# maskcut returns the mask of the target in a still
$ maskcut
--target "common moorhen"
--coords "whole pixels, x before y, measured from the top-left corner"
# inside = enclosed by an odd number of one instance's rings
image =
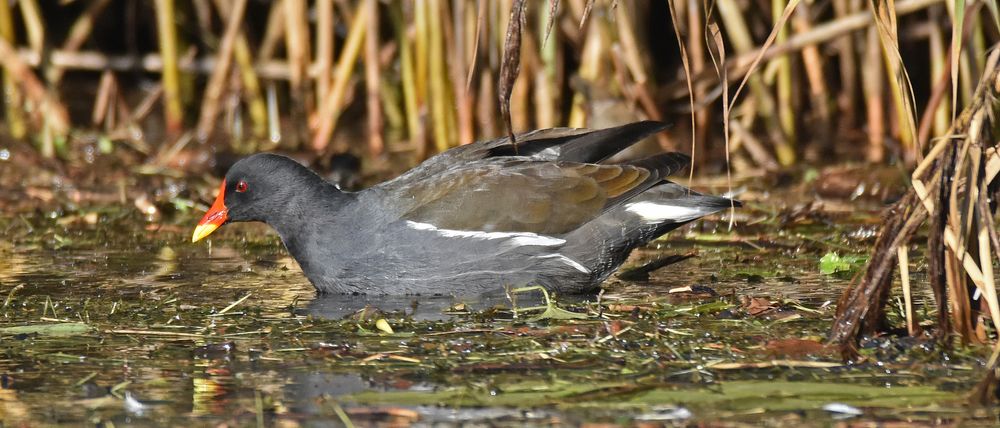
[[[257,154],[239,161],[228,171],[214,203],[194,231],[192,241],[199,241],[227,222],[262,221],[272,226],[318,292],[464,295],[502,290],[505,285],[541,285],[558,292],[573,293],[592,291],[625,261],[631,250],[697,218],[740,204],[727,198],[700,194],[665,179],[688,164],[688,156],[678,153],[665,153],[621,164],[600,164],[605,159],[667,126],[658,122],[646,121],[600,130],[557,128],[534,131],[520,135],[515,146],[506,138],[460,146],[435,156],[396,178],[359,192],[343,192],[291,159],[273,154]]]

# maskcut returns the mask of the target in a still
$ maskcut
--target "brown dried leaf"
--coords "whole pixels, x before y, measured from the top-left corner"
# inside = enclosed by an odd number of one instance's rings
[[[520,62],[520,52],[522,29],[525,23],[524,0],[515,0],[512,5],[505,40],[498,85],[498,93],[502,118],[505,123],[511,143],[516,151],[517,143],[513,132],[510,114],[510,99],[514,84],[519,74]]]
[[[830,356],[834,354],[835,349],[815,340],[791,338],[789,339],[780,339],[768,341],[764,346],[768,355],[775,358],[793,358],[800,359],[809,356]]]
[[[756,297],[745,297],[742,298],[742,304],[741,306],[749,315],[754,316],[767,312],[776,308],[768,298]]]

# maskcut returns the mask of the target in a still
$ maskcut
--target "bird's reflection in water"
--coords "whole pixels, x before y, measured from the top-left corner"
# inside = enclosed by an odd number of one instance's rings
[[[344,319],[366,309],[379,311],[383,313],[408,317],[416,321],[444,321],[458,315],[497,309],[509,314],[513,305],[505,289],[500,288],[496,291],[484,294],[461,296],[404,296],[321,294],[307,304],[302,314],[328,319]],[[538,292],[518,293],[515,299],[516,307],[521,308],[544,306],[545,302],[542,294]],[[586,295],[567,295],[559,297],[558,303],[580,303],[594,297]],[[496,321],[509,321],[508,317]]]

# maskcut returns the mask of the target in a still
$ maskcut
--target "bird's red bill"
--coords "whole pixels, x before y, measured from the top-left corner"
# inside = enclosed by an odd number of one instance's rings
[[[196,242],[209,235],[226,222],[228,215],[228,211],[225,205],[225,195],[226,183],[224,180],[221,185],[217,196],[213,204],[198,224],[195,229],[192,236],[192,242]]]

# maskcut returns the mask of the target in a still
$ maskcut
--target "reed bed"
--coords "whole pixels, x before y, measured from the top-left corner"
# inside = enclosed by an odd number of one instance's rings
[[[600,127],[643,118],[675,122],[674,131],[659,137],[658,148],[693,152],[696,164],[722,167],[730,154],[732,171],[774,170],[838,153],[851,160],[916,163],[929,135],[939,135],[949,127],[953,99],[968,100],[985,51],[998,32],[982,22],[986,9],[971,4],[963,32],[969,41],[952,62],[948,54],[957,46],[945,42],[954,7],[938,0],[907,0],[881,8],[851,0],[811,3],[772,1],[767,9],[747,0],[654,3],[581,0],[530,2],[502,0],[405,2],[298,0],[266,2],[198,0],[129,2],[116,0],[44,2],[21,0],[0,5],[0,49],[4,54],[4,133],[32,141],[45,156],[72,159],[82,145],[73,130],[96,130],[111,138],[113,151],[148,147],[144,160],[168,164],[177,144],[243,153],[276,149],[320,154],[353,152],[375,166],[387,157],[404,158],[408,165],[449,147],[499,135],[550,126]],[[915,109],[926,104],[931,93],[937,98],[927,133],[916,133]],[[915,82],[898,79],[904,63],[931,72]],[[936,92],[943,69],[960,78],[952,91]],[[79,114],[88,108],[115,109],[115,114]],[[727,89],[746,78],[746,95]]]

